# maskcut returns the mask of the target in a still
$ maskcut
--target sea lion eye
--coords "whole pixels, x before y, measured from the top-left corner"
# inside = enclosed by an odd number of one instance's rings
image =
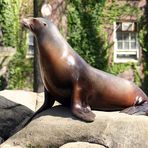
[[[47,25],[44,21],[43,24],[45,27]]]

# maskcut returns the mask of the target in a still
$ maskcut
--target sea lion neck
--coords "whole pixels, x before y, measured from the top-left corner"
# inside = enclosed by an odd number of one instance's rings
[[[49,25],[48,23],[48,28],[43,28],[35,33],[35,34],[38,44],[40,52],[47,51],[48,49],[48,54],[52,54],[57,54],[58,57],[66,58],[66,55],[71,52],[73,52],[72,48],[70,46],[67,42],[62,36],[58,30],[54,25],[50,23]],[[53,53],[53,49],[54,49],[54,53]]]

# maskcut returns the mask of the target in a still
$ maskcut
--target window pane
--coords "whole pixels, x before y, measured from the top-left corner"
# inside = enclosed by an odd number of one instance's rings
[[[131,49],[136,49],[137,48],[136,43],[137,42],[131,42]]]
[[[136,45],[137,50],[139,47],[139,42],[137,40]]]
[[[117,39],[118,41],[122,41],[122,33],[121,32],[117,32]]]
[[[131,41],[136,42],[136,33],[131,33]]]
[[[123,49],[123,43],[122,42],[118,42],[117,48],[119,49]]]
[[[129,33],[124,33],[123,35],[123,39],[126,41],[129,41]]]
[[[137,55],[135,54],[131,55],[125,54],[117,54],[117,58],[120,59],[135,59],[136,60],[137,59]]]
[[[129,42],[125,42],[124,44],[124,48],[127,49],[129,49]]]

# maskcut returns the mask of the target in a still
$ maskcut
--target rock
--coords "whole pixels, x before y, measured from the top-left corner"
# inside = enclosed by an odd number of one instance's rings
[[[32,91],[18,90],[2,90],[4,91],[0,91],[0,96],[2,96],[12,101],[23,105],[27,107],[33,111],[37,111],[42,105],[44,101],[44,92],[40,93],[30,92]],[[59,104],[60,103],[56,102],[55,101],[54,106],[59,105]]]
[[[0,143],[1,143],[15,133],[16,131],[21,129],[23,124],[26,121],[33,115],[34,111],[38,110],[42,105],[44,101],[44,93],[35,93],[30,91],[18,90],[3,90],[5,91],[0,91]],[[56,102],[55,105],[57,104]]]
[[[18,104],[7,99],[2,96],[0,96],[0,137],[1,137],[0,141],[1,143],[4,139],[5,140],[11,136],[9,135],[12,135],[15,128],[19,125],[25,120],[23,119],[29,118],[33,113],[33,111],[26,107],[20,104]]]
[[[106,148],[104,146],[96,144],[92,144],[87,142],[70,142],[72,143],[65,144],[59,148]]]
[[[115,112],[109,112],[93,111],[96,115],[96,119],[94,122],[88,123],[81,121],[73,116],[70,110],[64,107],[60,106],[56,106],[51,109],[45,111],[40,114],[29,124],[23,129],[14,135],[2,144],[0,148],[11,148],[20,147],[18,148],[27,147],[48,147],[57,148],[67,143],[72,142],[87,142],[101,145],[105,147],[112,148],[148,148],[148,117],[144,116],[133,116],[121,113]]]
[[[9,100],[19,104],[23,105],[27,107],[33,111],[35,111],[36,107],[36,103],[38,95],[39,94],[30,91],[18,90],[2,90],[4,91],[0,91],[0,96],[2,96],[8,99]]]
[[[44,97],[43,93],[40,93],[40,94],[29,91],[19,90],[3,90],[5,91],[0,91],[0,143],[1,143],[12,135],[16,130],[17,129],[21,128],[21,124],[26,120],[31,117],[35,110],[36,110],[37,103],[39,99],[42,105],[44,99],[42,98]]]

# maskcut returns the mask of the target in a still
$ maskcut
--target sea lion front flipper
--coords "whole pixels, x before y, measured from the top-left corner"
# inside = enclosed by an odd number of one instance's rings
[[[82,91],[85,91],[77,84],[75,84],[74,87],[72,99],[72,113],[77,117],[87,122],[91,122],[94,121],[95,117],[95,115],[91,110],[90,106],[88,104],[86,99],[81,100],[83,99],[81,99]]]
[[[79,104],[74,104],[72,109],[72,113],[79,118],[87,122],[93,122],[95,119],[95,115],[91,110],[90,108],[89,110],[89,106],[87,107],[83,107]]]

